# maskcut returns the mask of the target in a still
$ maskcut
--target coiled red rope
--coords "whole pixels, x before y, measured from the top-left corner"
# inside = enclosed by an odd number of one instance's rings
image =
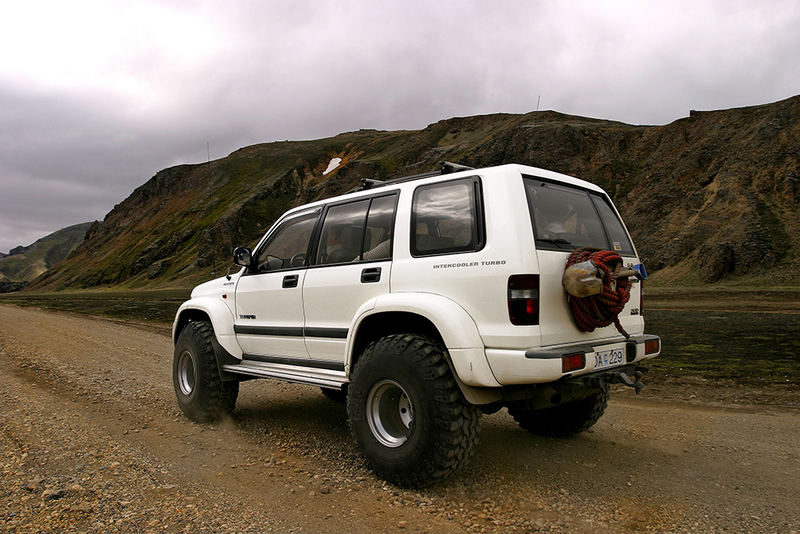
[[[623,262],[622,258],[616,252],[589,247],[578,249],[571,253],[567,261],[567,267],[577,263],[592,261],[603,274],[603,288],[600,294],[584,297],[567,296],[576,325],[581,331],[590,332],[597,328],[608,326],[613,323],[626,338],[630,337],[620,323],[618,316],[627,303],[630,297],[631,284],[627,277],[617,278],[617,273]]]

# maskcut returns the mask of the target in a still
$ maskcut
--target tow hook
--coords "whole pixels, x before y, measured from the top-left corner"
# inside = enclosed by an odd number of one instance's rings
[[[607,384],[623,384],[628,387],[634,388],[638,395],[645,384],[641,382],[641,378],[647,371],[647,367],[629,365],[622,368],[614,368],[598,372],[592,375],[574,377],[566,382],[584,387],[588,387],[597,389]]]
[[[634,388],[637,395],[639,394],[644,385],[640,380],[643,375],[642,371],[637,369],[633,374],[633,379],[624,371],[620,371],[617,376],[618,376],[621,383],[628,387]]]

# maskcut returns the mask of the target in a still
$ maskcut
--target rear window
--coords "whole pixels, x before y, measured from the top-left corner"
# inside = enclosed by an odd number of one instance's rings
[[[533,177],[525,177],[524,182],[537,248],[549,250],[572,250],[583,247],[592,247],[611,250],[627,255],[633,255],[634,251],[624,227],[607,199],[602,195],[576,188],[552,183]]]

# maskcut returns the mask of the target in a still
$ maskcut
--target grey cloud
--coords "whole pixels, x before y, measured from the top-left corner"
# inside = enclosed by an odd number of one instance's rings
[[[772,102],[800,92],[800,6],[795,2],[612,2],[442,1],[372,2],[348,0],[337,2],[248,2],[225,4],[212,2],[159,2],[209,26],[207,35],[191,34],[179,49],[123,49],[112,75],[128,77],[138,89],[114,92],[94,84],[68,90],[33,85],[0,67],[0,251],[71,224],[99,218],[160,169],[177,163],[205,161],[208,141],[212,158],[221,157],[242,146],[279,139],[310,139],[361,128],[415,129],[444,118],[496,112],[532,112],[541,94],[541,108],[638,124],[663,124],[687,115],[690,109],[715,109]],[[100,81],[112,73],[96,72]]]

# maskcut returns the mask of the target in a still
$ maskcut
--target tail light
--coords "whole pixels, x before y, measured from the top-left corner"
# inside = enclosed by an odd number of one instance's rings
[[[508,281],[508,303],[509,317],[512,324],[517,325],[539,325],[539,275],[511,275]]]

